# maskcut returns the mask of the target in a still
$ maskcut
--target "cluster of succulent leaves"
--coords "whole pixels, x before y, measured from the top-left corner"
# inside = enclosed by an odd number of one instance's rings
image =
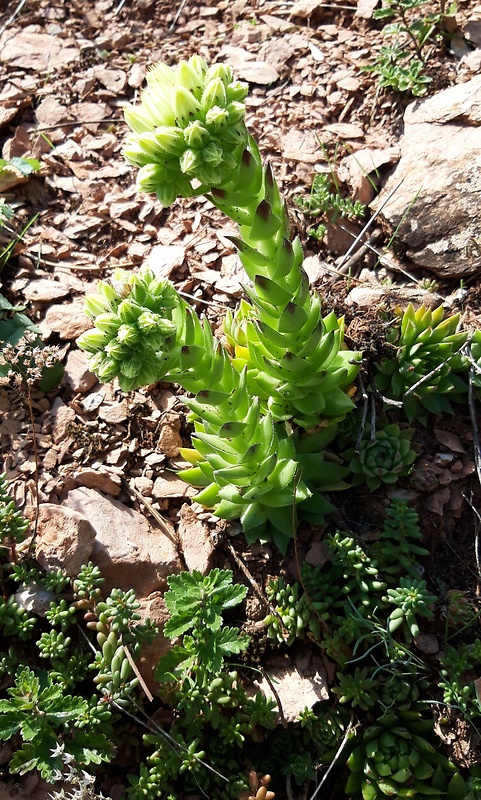
[[[397,92],[419,97],[425,94],[432,79],[429,75],[425,75],[426,61],[424,53],[427,44],[442,40],[445,35],[444,25],[446,17],[453,16],[456,12],[456,2],[451,3],[446,9],[443,5],[439,12],[426,11],[422,8],[428,5],[428,0],[387,0],[383,7],[373,12],[373,19],[393,20],[382,29],[382,35],[394,37],[392,44],[381,46],[377,56],[370,64],[364,67],[364,71],[373,73],[377,78],[380,88],[389,88]]]
[[[215,568],[205,576],[196,571],[169,577],[165,599],[170,615],[163,633],[176,641],[168,653],[160,659],[156,671],[159,698],[174,711],[168,739],[162,729],[145,734],[144,741],[152,751],[141,768],[139,776],[132,777],[129,796],[135,800],[154,796],[154,791],[185,792],[193,791],[200,786],[221,798],[235,798],[248,787],[243,752],[246,742],[262,742],[266,734],[276,726],[275,703],[260,692],[247,692],[248,682],[238,669],[234,669],[228,663],[247,649],[250,639],[237,628],[222,624],[224,614],[242,602],[247,592],[246,586],[233,584],[233,572]]]
[[[461,713],[475,725],[481,715],[471,671],[480,665],[481,645],[479,640],[458,646],[446,645],[438,675],[413,652],[412,641],[440,608],[438,600],[419,576],[418,558],[428,553],[419,543],[421,536],[416,513],[403,501],[391,502],[383,528],[373,541],[359,542],[350,534],[338,533],[328,538],[328,559],[321,568],[303,564],[301,580],[288,586],[281,578],[270,582],[267,593],[272,609],[264,621],[268,637],[289,647],[299,639],[309,639],[317,643],[337,666],[337,675],[331,691],[339,705],[323,703],[319,708],[305,711],[300,717],[301,729],[326,731],[326,721],[335,733],[336,748],[328,734],[317,738],[311,732],[308,750],[312,766],[327,768],[335,756],[345,765],[331,796],[353,800],[381,800],[386,797],[431,797],[455,800],[479,796],[479,776],[475,768],[464,774],[440,751],[434,732],[431,708],[425,701],[428,691],[438,705],[452,714]],[[356,733],[348,733],[344,707],[354,715]],[[478,616],[464,614],[465,626],[473,628]],[[345,731],[349,742],[341,759],[339,747]]]

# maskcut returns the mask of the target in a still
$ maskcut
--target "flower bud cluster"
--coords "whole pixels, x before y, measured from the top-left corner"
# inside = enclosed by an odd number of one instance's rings
[[[119,269],[115,272],[111,282],[99,282],[97,293],[86,297],[85,311],[94,321],[95,327],[81,336],[78,342],[79,346],[90,354],[89,367],[104,382],[117,377],[122,390],[127,391],[159,381],[179,359],[179,336],[182,332],[185,305],[170,282],[156,278],[150,270],[143,269],[135,275]]]
[[[123,153],[128,162],[139,167],[138,185],[139,191],[154,192],[166,208],[179,196],[191,196],[193,192],[192,180],[200,181],[203,192],[222,184],[236,168],[247,140],[247,132],[243,121],[245,112],[244,100],[248,90],[247,84],[235,80],[230,65],[218,64],[209,67],[201,57],[195,55],[187,61],[182,61],[172,68],[163,63],[155,65],[147,75],[147,87],[142,93],[140,106],[127,106],[125,113],[126,122],[134,133],[128,137]]]

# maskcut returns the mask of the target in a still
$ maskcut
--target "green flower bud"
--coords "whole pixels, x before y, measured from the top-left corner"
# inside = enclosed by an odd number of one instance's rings
[[[115,359],[108,356],[103,357],[100,353],[90,361],[91,368],[95,370],[95,372],[101,381],[106,382],[112,380],[117,376],[119,367],[118,363]]]
[[[105,332],[99,331],[94,327],[79,337],[78,343],[80,347],[88,352],[95,353],[100,349],[106,346],[109,340],[109,336]]]
[[[228,124],[229,120],[229,115],[226,109],[220,107],[216,105],[211,108],[207,111],[205,116],[206,124],[213,128],[217,130],[224,127]]]
[[[137,135],[128,135],[125,145],[122,152],[125,159],[131,164],[140,168],[147,164],[151,163],[151,159],[139,144]]]
[[[233,101],[228,104],[225,110],[227,111],[228,117],[229,125],[236,125],[240,123],[244,118],[245,114],[245,107],[243,103],[238,101]]]
[[[129,127],[136,133],[140,133],[151,130],[155,124],[154,120],[147,107],[143,106],[127,106],[124,110],[124,117]]]
[[[166,175],[165,167],[162,165],[154,163],[149,163],[141,168],[137,177],[137,184],[139,191],[146,192],[158,192],[158,187],[162,185]]]
[[[237,81],[232,81],[227,85],[226,89],[226,93],[228,104],[237,101],[242,103],[245,99],[248,93],[249,88],[247,82]]]
[[[223,151],[221,147],[214,142],[211,142],[207,147],[203,148],[202,153],[202,160],[210,165],[210,166],[215,167],[219,166],[223,160]]]
[[[191,122],[200,114],[201,108],[199,103],[191,92],[183,86],[178,86],[173,93],[173,108],[175,113],[175,117],[179,124],[183,127],[187,126]]]
[[[202,60],[197,58],[179,62],[175,70],[175,82],[176,86],[180,86],[185,88],[192,92],[196,96],[201,93],[206,65]]]
[[[110,311],[110,304],[107,299],[98,295],[90,295],[86,297],[84,307],[85,312],[89,317],[93,318],[100,314]]]
[[[104,348],[106,354],[117,361],[120,361],[125,358],[130,357],[131,352],[131,348],[126,344],[121,342],[117,339],[111,339],[107,345]]]
[[[176,326],[174,322],[164,319],[157,314],[148,311],[141,314],[137,321],[138,330],[147,335],[155,333],[163,334],[161,336],[174,336],[176,332]]]
[[[100,314],[96,317],[95,322],[96,326],[99,330],[108,334],[111,336],[115,336],[121,324],[121,321],[117,314]]]
[[[134,354],[131,358],[127,359],[123,359],[119,364],[121,373],[128,378],[135,378],[138,374],[140,370],[139,362],[136,356]]]
[[[151,132],[145,132],[138,135],[137,139],[138,145],[141,151],[152,159],[157,159],[160,155],[160,160],[164,160],[165,154],[160,147],[155,134]]]
[[[121,343],[131,347],[135,346],[139,340],[139,331],[132,325],[123,324],[119,328],[117,334],[117,340]]]
[[[142,308],[137,304],[133,302],[129,299],[122,301],[118,308],[117,312],[119,316],[122,323],[129,325],[135,322],[142,313]]]
[[[200,156],[199,152],[191,149],[187,149],[182,155],[180,159],[180,168],[183,173],[195,173],[201,165],[202,161],[201,154]]]
[[[210,81],[206,86],[202,94],[201,103],[202,110],[205,112],[214,106],[219,106],[224,109],[227,101],[225,85],[219,77]]]
[[[195,120],[184,129],[183,134],[185,141],[189,148],[201,148],[206,146],[210,141],[210,134],[204,126],[199,120]]]
[[[212,80],[220,79],[226,87],[233,81],[233,71],[231,65],[222,63],[217,63],[208,68],[204,78],[205,85],[208,85]]]
[[[185,148],[184,136],[181,130],[173,126],[160,126],[155,129],[155,138],[159,148],[169,155],[180,156]]]
[[[147,74],[147,82],[149,86],[155,88],[160,87],[163,91],[165,87],[174,86],[175,82],[175,74],[171,67],[161,62],[160,62],[150,68]]]

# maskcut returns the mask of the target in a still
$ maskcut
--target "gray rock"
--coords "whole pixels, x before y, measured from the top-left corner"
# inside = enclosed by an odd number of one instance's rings
[[[408,248],[407,254],[414,262],[441,277],[461,277],[475,274],[481,270],[481,259],[479,245],[481,220],[481,75],[464,83],[451,87],[427,99],[417,100],[406,109],[404,134],[401,141],[401,160],[378,197],[370,206],[376,210],[386,202],[381,214],[395,227],[400,226],[396,235]]]

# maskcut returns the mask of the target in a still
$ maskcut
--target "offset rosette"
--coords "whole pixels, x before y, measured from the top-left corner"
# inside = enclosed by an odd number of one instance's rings
[[[349,468],[354,474],[356,484],[365,481],[371,491],[375,490],[383,483],[390,485],[396,483],[399,478],[409,474],[418,454],[411,446],[412,429],[408,428],[401,429],[397,422],[386,425],[373,433],[370,425],[366,426],[363,437],[357,451],[353,448],[344,453],[344,457],[350,459]]]
[[[410,421],[419,415],[426,409],[434,414],[451,413],[452,409],[450,401],[459,401],[466,390],[466,383],[458,373],[467,370],[468,360],[462,351],[468,337],[468,333],[458,331],[460,315],[456,314],[445,319],[442,305],[432,311],[423,306],[415,310],[411,303],[403,313],[399,312],[401,317],[400,330],[393,329],[393,336],[398,338],[393,343],[396,347],[396,353],[383,359],[375,365],[377,372],[374,378],[375,387],[389,398],[402,401],[405,413]]]
[[[437,751],[426,736],[431,736],[433,725],[432,719],[426,720],[415,710],[399,710],[395,713],[389,711],[377,720],[377,724],[369,726],[362,735],[361,741],[354,749],[347,761],[347,765],[351,773],[346,785],[346,793],[354,800],[381,800],[386,797],[429,797],[433,800],[452,799],[467,796],[450,791],[457,786],[459,773],[447,758]]]
[[[153,67],[147,75],[147,87],[142,93],[140,106],[128,106],[125,110],[125,120],[134,133],[129,136],[124,147],[124,157],[133,165],[140,167],[137,183],[140,191],[155,192],[164,206],[169,206],[179,196],[190,196],[200,194],[224,183],[238,167],[247,139],[244,117],[245,111],[244,101],[248,91],[247,84],[235,80],[230,65],[217,64],[210,67],[197,55],[171,68],[162,62]],[[201,187],[194,187],[193,180],[200,182]]]

